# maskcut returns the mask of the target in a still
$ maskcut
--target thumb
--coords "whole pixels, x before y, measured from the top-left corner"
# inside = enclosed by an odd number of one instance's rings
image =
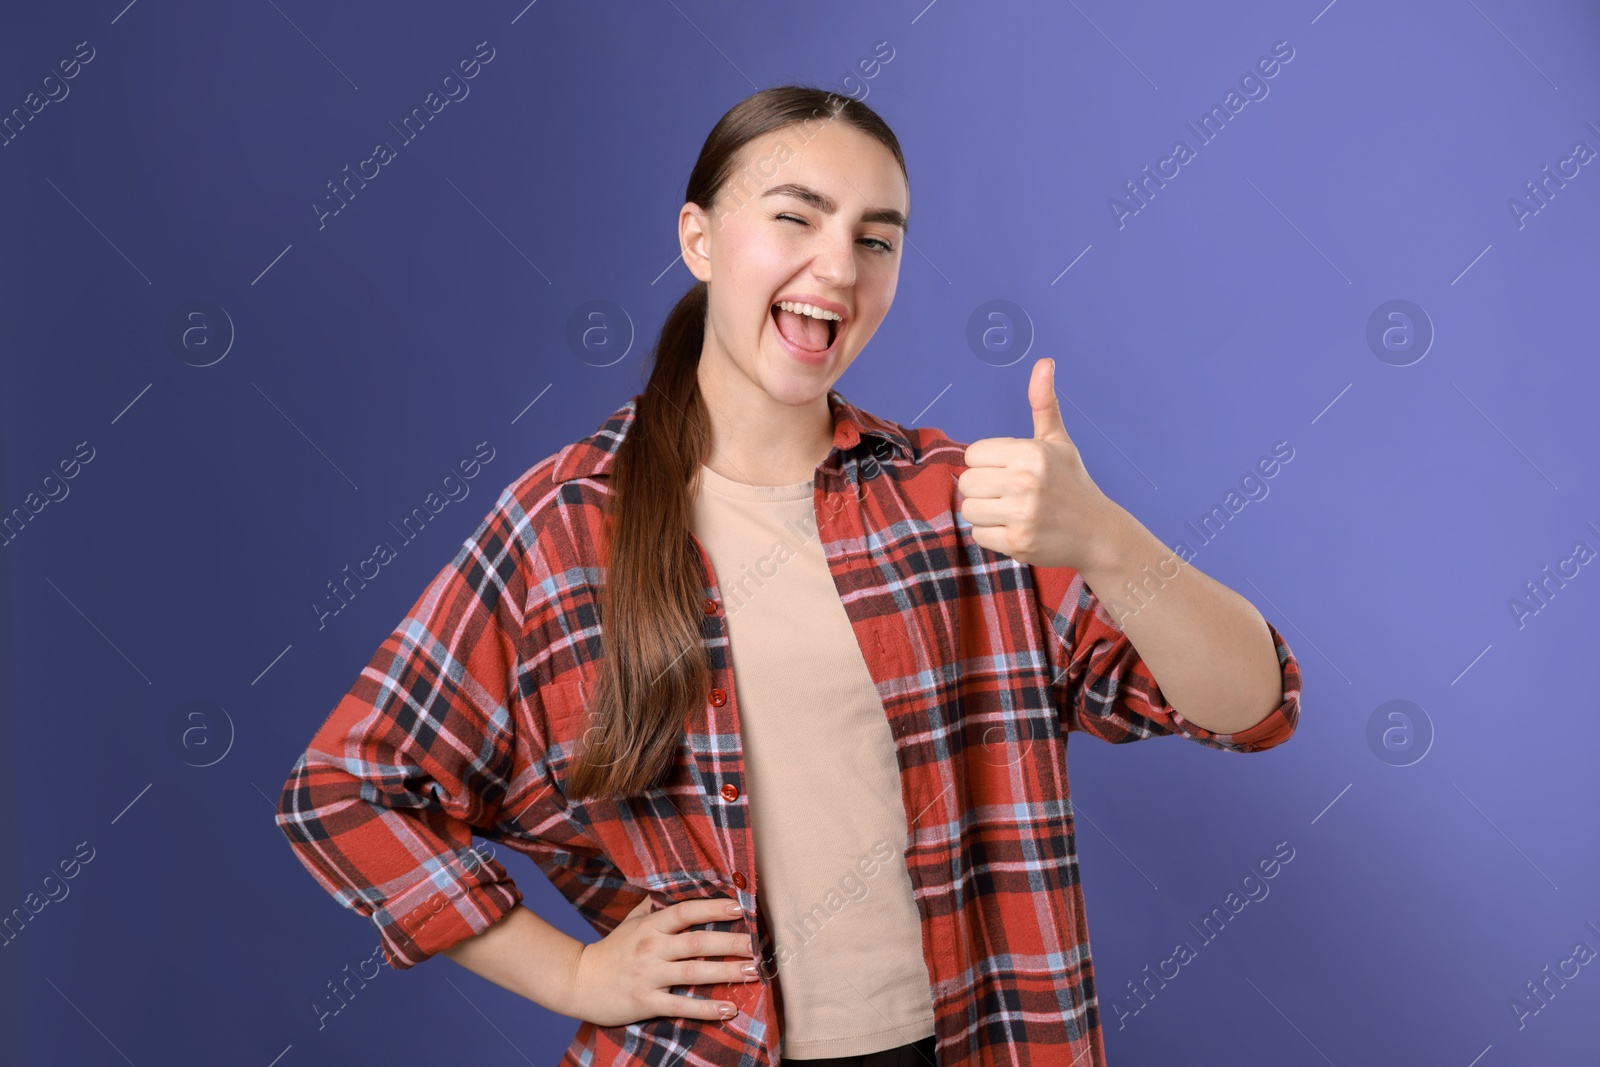
[[[1069,440],[1061,415],[1058,400],[1054,387],[1054,359],[1040,359],[1034,366],[1029,385],[1029,399],[1033,411],[1034,439]]]

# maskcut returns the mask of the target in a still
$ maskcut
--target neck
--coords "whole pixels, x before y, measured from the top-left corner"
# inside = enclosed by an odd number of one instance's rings
[[[699,388],[711,421],[712,447],[705,465],[731,480],[754,485],[789,485],[809,480],[832,447],[833,421],[825,387],[820,394],[792,403],[775,397],[732,365],[705,352],[698,368]]]

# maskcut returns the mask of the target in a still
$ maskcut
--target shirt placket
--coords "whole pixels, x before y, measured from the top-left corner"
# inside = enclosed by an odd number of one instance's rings
[[[905,558],[928,557],[931,553],[890,553],[881,545],[873,547],[866,528],[887,529],[885,516],[869,516],[864,513],[875,490],[870,483],[884,476],[881,463],[870,464],[863,482],[863,465],[852,458],[839,467],[829,464],[819,470],[815,501],[820,540],[837,585],[846,566],[837,550],[827,555],[829,546],[851,540],[876,557],[855,565],[877,582],[915,578]],[[878,693],[890,692],[895,680],[915,675],[921,665],[950,653],[931,644],[932,639],[912,611],[869,614],[865,599],[847,596],[841,584],[840,596]],[[908,767],[906,734],[926,728],[935,709],[909,710],[886,700],[886,713],[895,746],[908,839],[925,849],[930,828],[951,820],[956,800],[928,767]],[[923,890],[933,889],[921,875],[926,866],[909,861],[908,874],[917,893],[923,957],[931,983],[937,987],[966,965],[956,920],[950,914],[929,916]],[[842,505],[829,505],[828,494],[846,494]]]
[[[758,935],[758,886],[754,844],[746,786],[744,751],[724,605],[710,556],[699,539],[689,534],[702,562],[705,624],[703,631],[713,680],[699,707],[687,716],[686,731],[702,736],[702,743],[690,746],[698,793],[716,840],[705,844],[723,881],[722,893],[733,892],[743,907],[753,952],[759,961],[765,952]],[[769,1063],[778,1063],[779,1024],[772,996],[761,996],[760,982],[734,983],[727,997],[746,1015],[753,1005],[761,1004]]]

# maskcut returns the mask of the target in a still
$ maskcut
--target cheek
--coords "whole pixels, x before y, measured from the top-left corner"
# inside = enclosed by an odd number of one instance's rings
[[[768,273],[780,267],[786,255],[782,242],[769,233],[763,233],[758,227],[731,225],[720,244],[728,262],[742,284],[751,284]]]
[[[886,289],[878,289],[861,293],[861,314],[854,328],[857,335],[856,343],[861,344],[877,330],[889,312],[894,297],[894,287],[892,279]]]
[[[732,234],[718,250],[723,262],[721,271],[714,270],[713,281],[726,297],[731,316],[760,328],[764,323],[755,316],[767,317],[773,295],[793,272],[785,269],[781,252],[768,241]]]
[[[874,296],[875,302],[881,302],[882,312],[885,314],[892,303],[897,289],[899,271],[897,263],[887,270],[877,285]]]

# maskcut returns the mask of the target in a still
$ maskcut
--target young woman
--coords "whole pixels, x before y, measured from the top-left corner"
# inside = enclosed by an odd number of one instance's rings
[[[906,167],[896,136],[866,105],[813,88],[780,86],[742,100],[713,127],[690,177],[678,226],[684,262],[698,279],[664,323],[646,386],[597,429],[521,474],[387,639],[292,768],[277,820],[303,864],[339,902],[376,922],[389,965],[404,970],[437,953],[580,1024],[562,1064],[1104,1064],[1104,1051],[1066,776],[1066,738],[1075,729],[1115,743],[1174,733],[1219,750],[1254,752],[1286,741],[1298,723],[1300,671],[1282,636],[1243,599],[1184,563],[1093,485],[1059,418],[1049,360],[1036,364],[1029,388],[1035,435],[958,444],[934,428],[906,428],[858,409],[832,388],[886,316],[894,298],[910,209]],[[601,938],[581,944],[534,915],[502,865],[472,844],[473,835],[531,857]]]

